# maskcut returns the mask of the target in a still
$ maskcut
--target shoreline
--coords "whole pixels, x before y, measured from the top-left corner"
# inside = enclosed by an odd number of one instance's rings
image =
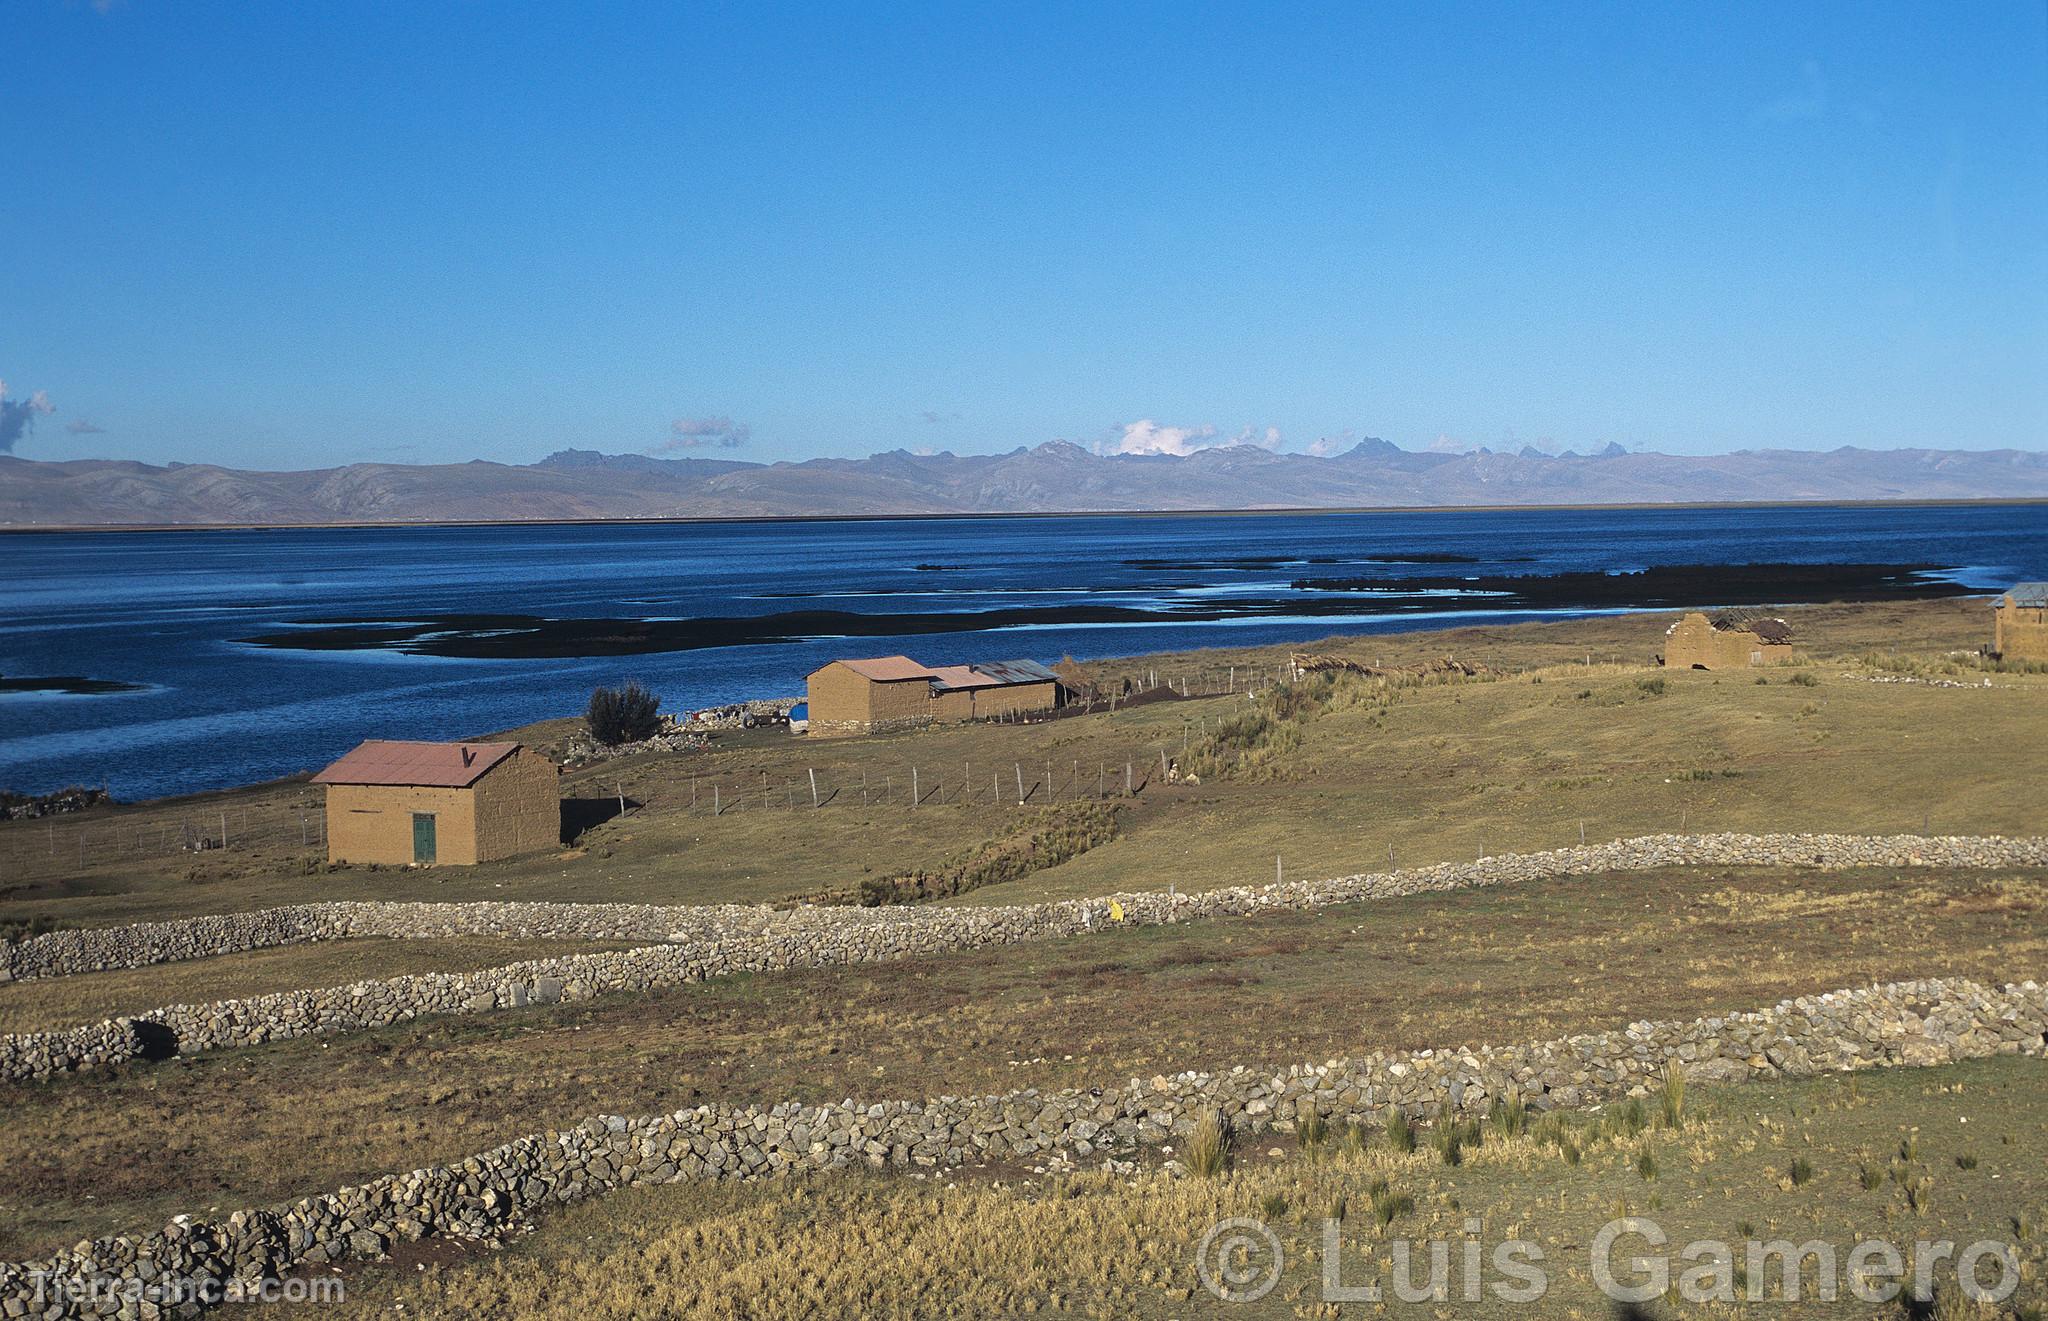
[[[1835,508],[1852,509],[2048,506],[2048,497],[1904,497],[1896,499],[1796,499],[1765,501],[1726,501],[1429,505],[1276,506],[1172,509],[1050,510],[837,514],[668,515],[656,517],[489,519],[342,520],[319,522],[56,524],[0,523],[0,535],[197,532],[308,531],[450,528],[644,526],[727,524],[783,524],[1115,518],[1151,519],[1325,515],[1507,513],[1538,512],[1616,512]]]

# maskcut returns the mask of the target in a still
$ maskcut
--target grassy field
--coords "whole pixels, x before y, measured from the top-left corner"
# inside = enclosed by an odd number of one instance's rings
[[[1174,757],[1249,705],[1243,694],[1175,700],[1028,726],[957,727],[884,738],[816,742],[762,733],[732,737],[706,752],[632,757],[564,777],[572,818],[596,820],[625,795],[630,811],[581,830],[572,847],[474,868],[327,870],[300,841],[302,808],[317,839],[317,801],[299,784],[83,814],[79,820],[0,826],[0,921],[88,925],[327,898],[766,901],[858,887],[864,878],[944,865],[1012,831],[1020,773],[1033,809],[1048,802],[1121,792],[1127,766],[1139,793],[1125,805],[1120,838],[1060,866],[953,901],[989,902],[1179,885],[1194,888],[1270,879],[1279,856],[1291,875],[1335,874],[1576,842],[1683,829],[2019,832],[2035,830],[2034,787],[2048,778],[2048,675],[1996,675],[1991,690],[1869,682],[1877,676],[1952,668],[1973,683],[1985,675],[1949,654],[1981,645],[1989,620],[1977,601],[1791,609],[1816,663],[1795,673],[1663,673],[1645,667],[1672,615],[1642,615],[1329,641],[1306,648],[1394,666],[1450,655],[1488,665],[1499,678],[1404,686],[1305,726],[1300,745],[1259,775],[1168,785],[1156,773],[1162,752]],[[1268,648],[1100,664],[1100,674],[1213,686],[1272,672],[1288,649]],[[177,839],[225,825],[233,848],[184,854]],[[566,721],[516,731],[542,747],[562,737]],[[809,772],[817,772],[826,805],[810,809]],[[912,807],[912,772],[925,801]]]
[[[470,971],[525,960],[630,946],[572,939],[508,940],[481,936],[420,940],[368,939],[313,943],[140,968],[0,984],[0,1033],[49,1031],[178,1003],[198,1003],[419,973]]]
[[[764,1318],[811,1315],[1335,1318],[1354,1315],[1608,1317],[1618,1313],[1592,1281],[1593,1243],[1602,1226],[1622,1215],[1648,1218],[1669,1236],[1670,1283],[1694,1262],[1678,1258],[1684,1245],[1705,1238],[1733,1245],[1727,1284],[1740,1299],[1753,1284],[1786,1316],[1918,1315],[1855,1301],[1848,1291],[1849,1251],[1860,1241],[2011,1243],[2024,1280],[2002,1316],[2040,1317],[2048,1255],[2048,1063],[2010,1058],[1927,1070],[1901,1069],[1801,1082],[1693,1090],[1670,1127],[1654,1103],[1535,1122],[1520,1135],[1488,1130],[1449,1166],[1424,1132],[1415,1151],[1394,1150],[1378,1134],[1356,1145],[1334,1135],[1311,1147],[1247,1140],[1220,1177],[1174,1179],[1156,1171],[1046,1175],[1031,1170],[973,1171],[932,1181],[849,1173],[755,1186],[684,1186],[629,1190],[556,1214],[501,1254],[466,1260],[443,1245],[435,1259],[350,1269],[343,1316]],[[1277,1287],[1254,1303],[1222,1303],[1204,1290],[1194,1260],[1206,1228],[1228,1216],[1269,1224],[1286,1256]],[[1834,1245],[1839,1302],[1815,1301],[1816,1261],[1804,1262],[1802,1303],[1787,1304],[1783,1259],[1766,1257],[1752,1277],[1745,1244],[1781,1239]],[[1509,1305],[1489,1287],[1519,1282],[1488,1266],[1494,1245],[1514,1238],[1537,1245],[1547,1289],[1537,1303]],[[1429,1280],[1427,1249],[1416,1249],[1411,1276],[1394,1271],[1393,1240],[1449,1242],[1444,1277],[1451,1301],[1400,1302],[1396,1282]],[[1336,1219],[1340,1284],[1381,1286],[1387,1305],[1323,1302],[1324,1220]],[[1962,1304],[1951,1263],[1936,1269],[1933,1316],[1992,1316]],[[1731,1316],[1734,1304],[1655,1300],[1647,1316]],[[1649,1246],[1630,1237],[1612,1255],[1623,1284],[1643,1280],[1621,1263]],[[1467,1277],[1466,1241],[1482,1244],[1481,1270]],[[1464,1301],[1468,1277],[1481,1285],[1476,1301]]]
[[[1271,1064],[1431,1045],[1532,1040],[1646,1018],[1687,1018],[1870,981],[1955,973],[2002,983],[2048,972],[2048,873],[1679,869],[1386,900],[1298,914],[1132,929],[886,965],[731,978],[646,996],[428,1021],[325,1041],[297,1040],[5,1089],[8,1123],[0,1128],[0,1255],[11,1258],[108,1230],[152,1225],[177,1212],[256,1205],[465,1154],[595,1113],[651,1113],[702,1100],[881,1098],[1106,1083],[1182,1069]]]

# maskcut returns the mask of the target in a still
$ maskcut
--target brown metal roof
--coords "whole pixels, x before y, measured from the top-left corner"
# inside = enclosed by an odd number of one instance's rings
[[[978,672],[976,667],[971,665],[935,666],[930,672],[934,683],[940,688],[948,690],[979,689],[1006,686],[1003,679]]]
[[[895,655],[885,657],[861,659],[847,659],[836,662],[873,681],[886,682],[910,680],[930,680],[934,675],[933,671],[906,656]]]
[[[314,783],[333,784],[467,787],[521,747],[519,743],[445,743],[381,740],[367,740],[312,778]]]

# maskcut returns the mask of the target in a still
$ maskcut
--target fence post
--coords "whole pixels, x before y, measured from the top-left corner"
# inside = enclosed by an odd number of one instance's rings
[[[918,804],[920,792],[917,767],[913,766],[913,795],[911,807],[914,809]]]
[[[819,792],[814,768],[807,768],[814,808],[819,807]]]
[[[1023,806],[1026,802],[1025,793],[1021,776],[1021,763],[1015,763],[1015,775],[1019,807]]]

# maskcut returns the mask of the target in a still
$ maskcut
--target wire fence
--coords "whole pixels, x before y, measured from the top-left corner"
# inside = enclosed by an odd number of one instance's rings
[[[310,788],[275,798],[213,806],[202,803],[121,807],[75,814],[67,813],[0,824],[0,884],[76,873],[95,866],[152,859],[298,850],[325,850],[325,808],[319,792]]]

